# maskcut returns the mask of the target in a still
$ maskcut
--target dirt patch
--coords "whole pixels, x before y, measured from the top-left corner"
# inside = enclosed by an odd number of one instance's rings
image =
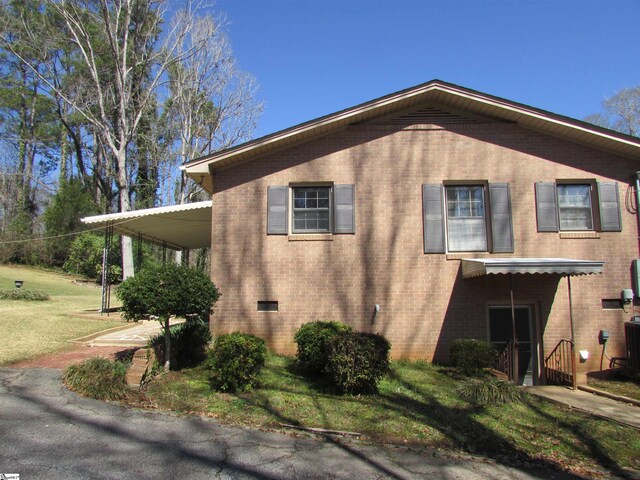
[[[138,347],[109,346],[96,346],[92,347],[86,346],[77,346],[72,349],[57,353],[46,355],[33,359],[22,361],[9,365],[10,368],[46,368],[62,370],[72,364],[79,363],[89,358],[98,356],[110,359],[122,359],[133,354]]]

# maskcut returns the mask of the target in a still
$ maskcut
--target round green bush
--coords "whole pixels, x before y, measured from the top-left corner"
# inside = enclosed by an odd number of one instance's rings
[[[451,365],[455,367],[463,374],[469,376],[475,376],[482,375],[486,368],[492,368],[496,366],[497,352],[491,344],[485,341],[474,339],[456,339],[451,343],[449,351]]]
[[[327,364],[328,358],[328,347],[330,342],[336,335],[352,331],[351,327],[343,323],[332,321],[317,321],[309,323],[303,324],[295,334],[294,339],[297,344],[297,361],[299,366],[308,373],[323,373]]]
[[[127,393],[126,380],[126,368],[123,363],[117,361],[113,361],[100,357],[93,357],[79,364],[72,365],[67,368],[64,373],[63,379],[68,388],[84,396],[100,400],[119,400],[125,397]]]
[[[339,393],[359,394],[374,393],[377,389],[377,382],[385,375],[389,368],[389,358],[390,342],[384,337],[373,333],[355,332],[346,332],[336,336],[330,341],[328,360],[326,371],[328,379]]]
[[[176,370],[193,367],[199,364],[205,360],[207,356],[207,348],[212,339],[211,333],[208,324],[200,319],[194,319],[171,327],[171,369]],[[157,361],[162,366],[165,362],[165,336],[163,332],[149,339],[149,346],[153,348]]]
[[[202,315],[210,313],[220,294],[216,287],[202,270],[172,263],[157,265],[153,264],[144,267],[134,276],[127,279],[120,284],[115,294],[122,302],[122,309],[127,319],[139,320],[151,315],[163,318],[173,316],[186,317],[193,314]]]
[[[256,385],[257,377],[265,363],[266,347],[264,340],[255,336],[239,332],[222,335],[215,340],[213,347],[210,351],[207,363],[212,372],[211,381],[214,388],[220,391],[229,392],[248,390]]]

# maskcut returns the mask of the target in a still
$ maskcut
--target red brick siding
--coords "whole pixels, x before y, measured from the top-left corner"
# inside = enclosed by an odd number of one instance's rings
[[[598,330],[610,330],[609,354],[623,355],[623,322],[629,317],[621,311],[602,311],[601,298],[618,298],[621,289],[630,287],[630,261],[638,255],[638,229],[635,216],[624,209],[624,199],[638,163],[556,138],[540,135],[511,124],[493,123],[446,126],[424,125],[402,129],[364,124],[214,174],[212,253],[212,278],[223,294],[212,319],[215,334],[239,330],[250,331],[265,338],[271,348],[284,353],[295,353],[294,333],[302,323],[322,319],[343,320],[358,329],[383,333],[392,343],[392,356],[446,360],[449,341],[459,337],[487,338],[487,304],[509,301],[508,277],[502,275],[468,280],[461,279],[459,260],[449,259],[443,254],[423,254],[422,184],[451,180],[481,180],[510,183],[516,257],[564,257],[606,261],[604,275],[572,278],[577,347],[591,351],[591,360],[581,368],[593,369],[599,366]],[[266,235],[267,186],[311,181],[355,184],[356,235],[334,235],[331,241],[290,241],[286,236]],[[536,228],[534,182],[579,178],[619,182],[623,232],[600,233],[597,239],[562,239],[558,233],[538,233]],[[533,303],[542,329],[545,355],[569,333],[566,279],[545,275],[515,275],[514,282],[516,301]],[[278,300],[278,313],[256,312],[257,300]],[[372,325],[373,304],[381,305],[381,311]]]

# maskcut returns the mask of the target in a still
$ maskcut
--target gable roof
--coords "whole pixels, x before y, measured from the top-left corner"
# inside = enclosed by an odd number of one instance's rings
[[[438,80],[433,80],[426,83],[397,92],[324,116],[194,160],[181,167],[189,176],[211,193],[213,188],[211,174],[220,169],[252,160],[269,153],[320,137],[358,123],[399,112],[425,104],[432,104],[502,121],[513,122],[526,128],[546,134],[560,137],[629,158],[640,159],[640,139],[581,121]]]

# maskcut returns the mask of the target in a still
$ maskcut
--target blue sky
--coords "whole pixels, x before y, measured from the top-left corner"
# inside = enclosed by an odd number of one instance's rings
[[[255,76],[260,86],[259,98],[266,105],[255,136],[260,136],[436,78],[561,114],[580,119],[599,110],[602,100],[623,88],[640,84],[640,0],[597,1],[593,0],[488,1],[366,0],[217,0],[214,10],[226,15],[229,24],[227,28],[239,67]]]

